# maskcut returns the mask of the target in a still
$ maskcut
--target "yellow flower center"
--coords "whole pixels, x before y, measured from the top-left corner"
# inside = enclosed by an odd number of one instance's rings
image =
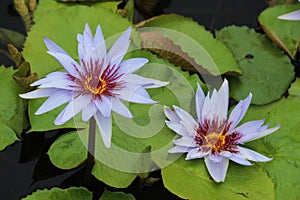
[[[209,134],[203,139],[205,139],[204,144],[205,148],[212,149],[216,152],[220,152],[221,151],[223,146],[224,146],[226,142],[225,138],[226,138],[223,134],[223,132],[220,133],[214,132]]]
[[[99,77],[99,79],[95,82],[92,77],[88,77],[86,81],[84,83],[84,88],[92,93],[96,95],[99,95],[106,91],[107,83],[105,80]]]

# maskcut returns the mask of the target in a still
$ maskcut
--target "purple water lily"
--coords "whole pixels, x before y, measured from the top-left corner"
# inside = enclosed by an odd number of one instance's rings
[[[49,97],[36,112],[37,115],[45,113],[58,107],[68,102],[67,106],[63,110],[57,117],[54,122],[57,125],[64,124],[82,110],[82,120],[87,121],[92,117],[94,117],[100,130],[105,146],[109,148],[111,143],[112,129],[112,121],[111,112],[113,111],[125,117],[129,118],[133,117],[128,108],[123,104],[121,100],[137,103],[146,104],[152,104],[156,102],[150,98],[146,88],[155,88],[167,85],[168,83],[140,76],[132,73],[140,68],[149,61],[145,58],[133,58],[122,61],[123,58],[129,46],[130,42],[131,27],[128,28],[117,40],[107,53],[104,38],[100,26],[98,25],[94,38],[88,24],[86,24],[83,35],[79,34],[77,35],[80,64],[75,61],[59,46],[47,38],[43,38],[48,49],[48,53],[57,59],[67,72],[56,71],[49,74],[45,77],[31,84],[31,86],[38,86],[38,89],[28,93],[19,95],[23,98],[29,99]]]
[[[265,162],[272,160],[272,159],[247,148],[239,146],[239,144],[257,139],[267,135],[279,129],[279,126],[268,129],[268,125],[263,125],[264,120],[260,120],[247,122],[241,125],[237,126],[245,114],[250,104],[252,96],[251,93],[245,100],[241,100],[232,111],[228,119],[227,114],[229,96],[228,82],[225,80],[219,90],[213,90],[211,97],[209,93],[205,96],[199,84],[196,94],[196,105],[197,121],[190,114],[178,107],[174,105],[174,111],[165,106],[165,113],[169,121],[165,121],[167,126],[182,137],[173,141],[175,146],[169,150],[169,153],[187,153],[186,160],[196,159],[204,157],[205,164],[212,178],[217,182],[224,182],[229,163],[229,159],[239,164],[248,166],[253,164],[248,161]]]

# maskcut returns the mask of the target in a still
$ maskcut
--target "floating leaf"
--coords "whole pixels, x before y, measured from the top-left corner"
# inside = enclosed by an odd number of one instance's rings
[[[292,5],[280,5],[269,8],[263,11],[259,16],[259,21],[266,34],[279,46],[292,58],[295,58],[297,51],[299,51],[300,37],[300,21],[281,20],[276,17],[300,9],[300,3]]]
[[[49,189],[38,190],[22,199],[23,200],[40,200],[44,199],[51,200],[76,200],[74,199],[83,200],[92,200],[92,191],[91,193],[88,189],[81,187],[72,187],[65,189],[55,187],[48,190]]]
[[[299,193],[300,187],[300,173],[299,169],[300,165],[300,137],[299,133],[300,123],[300,115],[299,111],[300,107],[300,93],[296,92],[300,90],[299,84],[300,80],[298,79],[295,84],[293,84],[290,90],[290,96],[274,103],[264,106],[251,106],[245,117],[244,121],[249,121],[249,120],[265,118],[268,123],[273,126],[280,124],[280,129],[274,133],[273,133],[262,139],[247,143],[247,147],[256,149],[260,152],[274,158],[270,162],[258,164],[263,170],[267,172],[269,177],[271,178],[275,185],[276,199],[299,199],[300,197]]]
[[[0,151],[4,150],[6,147],[12,144],[16,141],[18,140],[14,131],[4,123],[0,120]]]
[[[216,183],[211,179],[206,169],[203,159],[187,161],[183,156],[172,164],[162,169],[162,175],[164,186],[173,193],[184,199],[196,200],[201,199],[205,199],[212,197],[215,199],[243,199],[247,198],[252,199],[274,199],[274,186],[271,180],[264,171],[256,167],[251,167],[241,166],[231,162],[227,173],[225,183]]]
[[[164,29],[158,29],[161,34],[165,37],[171,39],[174,44],[180,46],[183,52],[175,52],[171,51],[172,53],[180,55],[183,53],[187,53],[192,59],[194,59],[198,66],[193,66],[199,71],[208,70],[211,74],[216,75],[227,73],[240,73],[240,69],[238,68],[237,63],[229,48],[220,41],[213,38],[212,34],[205,30],[205,28],[194,21],[190,18],[187,18],[179,15],[172,14],[168,15],[162,15],[140,23],[136,27],[143,28],[149,27],[148,28],[139,30],[145,32],[158,30],[154,28],[166,28]],[[161,42],[163,44],[167,42],[165,39],[160,41],[156,41],[152,36],[154,44]],[[151,38],[143,38],[149,43]],[[162,48],[164,46],[159,45],[158,48]],[[160,55],[160,56],[164,57],[164,54]],[[198,67],[202,65],[202,69]],[[157,48],[154,45],[153,48]],[[167,51],[170,49],[164,49]],[[181,66],[184,68],[186,66]]]
[[[87,142],[88,134],[87,129],[84,130],[86,131],[76,131],[70,132],[59,137],[51,146],[48,152],[49,157],[52,163],[57,167],[63,169],[71,169],[76,167],[81,164],[86,160],[87,156],[87,150],[83,144],[81,143],[86,142]],[[77,135],[79,134],[83,135],[80,137]]]
[[[251,92],[253,95],[252,104],[266,104],[281,98],[286,91],[294,77],[294,68],[288,57],[272,44],[264,35],[257,33],[253,30],[246,27],[238,27],[232,26],[230,27],[224,28],[216,34],[218,38],[228,45],[231,49],[239,63],[242,70],[242,76],[236,77],[229,77],[230,87],[230,96],[238,100],[245,98]]]
[[[99,200],[135,200],[134,196],[130,194],[128,194],[121,192],[112,192],[105,190],[103,194],[100,198]]]

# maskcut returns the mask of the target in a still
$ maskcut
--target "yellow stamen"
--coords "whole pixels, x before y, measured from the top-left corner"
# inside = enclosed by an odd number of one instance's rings
[[[99,77],[99,79],[97,79],[101,82],[96,83],[96,86],[94,82],[94,84],[95,85],[90,85],[93,84],[92,82],[91,84],[92,77],[88,77],[84,84],[84,88],[92,93],[96,95],[100,95],[101,94],[105,91],[106,91],[107,83],[105,80]]]

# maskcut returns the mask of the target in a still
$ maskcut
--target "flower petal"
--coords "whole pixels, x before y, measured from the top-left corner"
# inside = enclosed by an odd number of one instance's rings
[[[217,163],[211,160],[210,159],[207,155],[204,160],[209,173],[213,179],[217,182],[224,182],[226,175],[229,163],[229,160],[227,158],[223,158],[220,162],[217,162]]]
[[[292,12],[279,16],[278,15],[278,19],[287,20],[300,20],[300,10],[297,10]]]
[[[152,104],[156,103],[154,100],[150,99],[150,97],[147,92],[147,96],[145,96],[146,94],[144,88],[143,88],[139,86],[127,86],[121,90],[115,91],[115,93],[119,95],[119,98],[130,102],[146,104]]]
[[[44,42],[48,49],[50,51],[64,54],[69,56],[69,54],[65,51],[58,45],[51,40],[46,37],[42,38],[44,39]]]
[[[207,152],[199,151],[199,148],[193,148],[193,149],[189,151],[185,159],[186,160],[196,159],[205,157],[209,152]]]
[[[258,162],[267,162],[272,160],[272,158],[267,157],[261,154],[249,149],[241,147],[238,147],[238,150],[240,154],[244,157],[244,159],[253,161]]]
[[[133,58],[125,60],[124,61],[120,63],[120,71],[118,72],[123,73],[125,74],[134,72],[143,66],[148,62],[148,59],[144,58]]]
[[[173,141],[174,144],[178,146],[183,146],[191,147],[195,147],[199,146],[197,145],[192,137],[188,137],[184,136],[180,138]]]
[[[178,122],[168,121],[166,121],[166,125],[172,130],[178,134],[182,136],[192,136],[196,133],[189,134],[184,126]]]
[[[232,123],[231,126],[231,128],[234,128],[241,120],[244,116],[246,112],[247,111],[250,104],[252,98],[252,94],[250,93],[248,97],[244,100],[241,100],[235,107],[232,111],[228,120],[228,121]]]
[[[122,80],[123,80],[134,85],[138,85],[143,87],[144,88],[156,88],[164,86],[168,84],[169,84],[169,82],[165,82],[149,78],[147,78],[134,74],[126,74],[122,76]]]
[[[106,118],[102,115],[100,111],[98,111],[94,116],[101,133],[102,139],[104,143],[104,145],[108,148],[110,148],[111,144],[112,130],[112,120],[111,116],[107,118]]]
[[[131,27],[129,27],[117,40],[114,44],[109,51],[107,55],[107,61],[110,62],[111,65],[116,65],[118,66],[126,53],[129,46],[130,42],[129,38],[131,33]]]
[[[58,90],[54,88],[48,88],[46,89],[38,89],[27,93],[21,94],[18,95],[22,98],[29,99],[41,98],[46,97],[52,96],[50,95],[54,94],[52,93]]]
[[[229,96],[228,81],[225,79],[222,85],[218,91],[214,90],[211,97],[211,112],[212,116],[216,118],[220,121],[222,121],[225,119],[227,119],[227,112],[228,108]]]
[[[112,103],[110,99],[104,96],[101,96],[101,99],[97,99],[94,101],[96,106],[97,106],[98,110],[101,112],[104,117],[108,118],[111,114],[112,107]]]
[[[97,109],[94,102],[89,103],[86,107],[85,106],[82,110],[82,120],[86,122],[87,121],[97,112]]]
[[[243,157],[238,154],[232,154],[232,156],[228,158],[231,160],[241,165],[247,166],[251,166],[253,164],[247,160]]]
[[[177,115],[178,115],[181,120],[182,121],[180,121],[182,125],[186,128],[187,132],[191,134],[195,134],[195,126],[196,128],[198,124],[191,115],[182,109],[176,106],[174,106],[175,111]]]
[[[112,110],[117,113],[125,117],[129,118],[133,118],[133,116],[129,110],[119,99],[115,98],[111,98],[112,102]]]
[[[168,149],[168,153],[183,153],[191,151],[193,148],[191,147],[179,146],[175,146],[169,150]]]
[[[81,70],[81,66],[78,65],[76,61],[73,60],[70,56],[60,53],[53,52],[51,51],[46,52],[51,55],[57,59],[69,74],[75,77],[80,78],[79,73]]]
[[[179,124],[180,120],[180,119],[176,113],[176,112],[171,110],[168,106],[164,106],[164,112],[167,118],[172,122],[178,122]]]
[[[54,109],[67,102],[69,102],[72,97],[72,95],[70,91],[64,90],[57,90],[47,99],[35,113],[37,115],[39,115],[47,112]]]
[[[53,72],[49,74],[46,77],[36,81],[30,84],[30,86],[36,86],[46,83],[59,80],[62,79],[68,79],[67,73],[65,72]]]
[[[72,100],[66,107],[62,116],[58,117],[57,118],[54,123],[57,125],[60,125],[65,123],[66,122],[78,113],[91,102],[91,97],[87,95],[80,95]]]
[[[202,118],[202,110],[205,98],[205,96],[202,89],[198,83],[197,84],[196,99],[196,111],[199,122],[201,122],[202,125],[204,122]]]

